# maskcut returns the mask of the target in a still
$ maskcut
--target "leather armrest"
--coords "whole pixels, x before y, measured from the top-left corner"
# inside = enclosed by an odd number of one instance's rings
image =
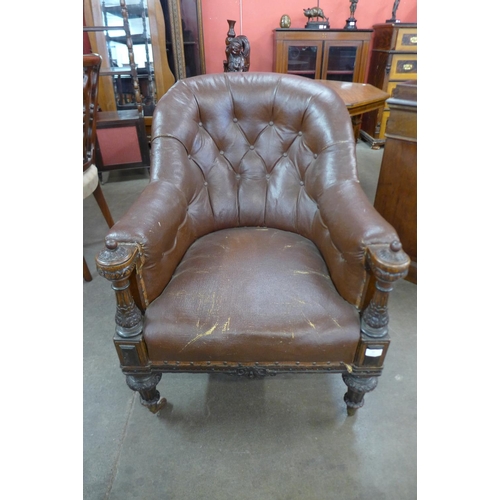
[[[399,241],[398,235],[394,229],[375,209],[366,196],[358,181],[354,179],[333,184],[318,197],[319,210],[322,224],[325,229],[316,243],[322,252],[334,284],[341,295],[348,301],[357,307],[362,308],[370,281],[368,276],[374,272],[368,265],[368,250],[374,245],[388,246],[395,241]]]
[[[367,246],[374,244],[390,244],[399,238],[395,230],[376,210],[370,202],[360,185],[357,181],[353,180],[334,184],[324,191],[319,200],[319,205],[321,216],[329,230],[331,239],[336,248],[347,258],[349,255],[358,256],[365,253]]]
[[[106,241],[113,240],[119,243],[134,244],[139,245],[143,265],[141,271],[146,278],[147,275],[148,290],[143,290],[144,300],[146,304],[162,291],[168,282],[175,268],[192,241],[181,229],[186,226],[188,204],[183,193],[171,183],[164,181],[158,180],[150,183],[127,212],[113,227],[106,236]]]

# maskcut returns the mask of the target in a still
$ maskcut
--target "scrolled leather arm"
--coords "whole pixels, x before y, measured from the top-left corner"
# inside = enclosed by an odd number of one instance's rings
[[[155,181],[148,185],[127,212],[113,227],[106,236],[106,240],[115,240],[119,245],[126,244],[135,245],[140,248],[141,258],[138,276],[138,284],[142,295],[141,299],[143,308],[160,293],[168,282],[180,258],[190,243],[190,235],[181,239],[179,232],[186,222],[188,204],[184,195],[179,189],[169,182],[165,181]]]
[[[367,262],[376,279],[375,291],[368,306],[363,312],[361,320],[361,328],[362,332],[371,337],[384,337],[388,332],[388,323],[389,319],[387,306],[389,294],[393,288],[393,283],[399,279],[403,278],[407,275],[410,264],[410,258],[402,249],[402,245],[398,240],[394,240],[390,245],[386,244],[370,245],[367,249]]]
[[[375,209],[358,182],[352,180],[330,186],[323,194],[320,199],[321,214],[329,230],[331,239],[335,245],[344,255],[355,254],[363,254],[368,246],[378,244],[390,243],[398,238],[394,229]]]
[[[178,255],[168,252],[177,245],[186,246],[189,242],[178,243],[179,229],[185,221],[187,203],[183,194],[169,182],[157,181],[149,184],[123,217],[115,224],[106,237],[106,247],[96,256],[96,266],[99,273],[111,282],[116,295],[116,333],[122,337],[130,337],[142,333],[142,315],[138,305],[144,309],[155,296],[164,288],[177,264]],[[135,296],[136,303],[130,289],[131,277],[137,286],[139,296]]]

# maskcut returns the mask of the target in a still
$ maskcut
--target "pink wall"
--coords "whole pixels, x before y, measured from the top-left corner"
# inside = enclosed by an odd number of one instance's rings
[[[202,7],[205,49],[206,73],[222,72],[225,55],[225,40],[228,29],[227,19],[236,20],[235,30],[237,35],[243,34],[248,37],[251,47],[251,58],[250,71],[273,71],[273,29],[278,28],[281,16],[286,13],[290,16],[293,28],[304,28],[307,20],[302,12],[304,8],[317,6],[317,0],[202,0]],[[394,0],[359,0],[355,15],[358,28],[363,29],[371,28],[373,24],[381,23],[390,18]],[[350,5],[349,0],[326,1],[320,0],[320,5],[329,21],[332,29],[342,29],[349,14]],[[402,22],[417,22],[417,0],[400,0],[396,17]]]

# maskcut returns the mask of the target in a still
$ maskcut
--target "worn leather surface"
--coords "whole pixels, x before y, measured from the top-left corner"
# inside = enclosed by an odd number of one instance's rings
[[[345,300],[359,308],[367,282],[364,250],[371,243],[389,243],[398,238],[395,231],[373,208],[360,186],[356,170],[355,147],[351,122],[344,104],[335,92],[311,80],[282,74],[249,72],[205,75],[179,81],[162,98],[156,108],[153,122],[151,182],[130,210],[114,227],[108,237],[119,241],[141,244],[144,263],[141,274],[144,304],[151,302],[161,294],[185,253],[196,240],[217,230],[239,227],[267,227],[295,233],[312,241],[320,251],[336,289]],[[245,266],[245,260],[237,260],[234,266]],[[174,323],[179,319],[171,316],[168,320]]]
[[[149,307],[145,316],[144,335],[152,361],[168,360],[183,361],[322,361],[352,361],[359,338],[359,316],[355,308],[339,296],[332,283],[326,266],[318,250],[311,241],[295,233],[274,229],[252,227],[220,230],[198,239],[189,249],[164,292]]]

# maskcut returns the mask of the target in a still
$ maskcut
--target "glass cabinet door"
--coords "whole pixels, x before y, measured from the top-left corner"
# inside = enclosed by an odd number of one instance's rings
[[[352,42],[344,43],[344,44],[340,42],[332,44],[327,44],[325,51],[325,57],[323,73],[325,79],[347,82],[353,82],[357,81],[356,71],[357,73],[356,63],[361,44],[351,43]]]
[[[117,110],[135,109],[137,105],[131,63],[135,63],[139,85],[140,96],[145,116],[151,116],[156,103],[156,92],[154,74],[154,64],[146,0],[127,0],[125,14],[119,0],[102,0],[101,7],[102,20],[101,25],[111,28],[104,31],[108,56],[109,68],[103,68],[102,72],[112,74]],[[132,43],[133,61],[130,60],[129,48],[125,29],[116,29],[123,26],[128,22],[128,29]]]
[[[101,54],[102,60],[99,88],[99,105],[103,111],[115,111],[137,109],[140,101],[146,122],[150,123],[154,107],[163,94],[176,82],[168,64],[165,49],[165,31],[163,14],[159,0],[84,0],[85,29],[88,33],[92,51]],[[136,71],[137,80],[133,79]]]
[[[286,42],[287,58],[287,73],[301,76],[313,79],[319,78],[320,74],[322,54],[322,42],[308,42],[304,43],[298,42]]]

